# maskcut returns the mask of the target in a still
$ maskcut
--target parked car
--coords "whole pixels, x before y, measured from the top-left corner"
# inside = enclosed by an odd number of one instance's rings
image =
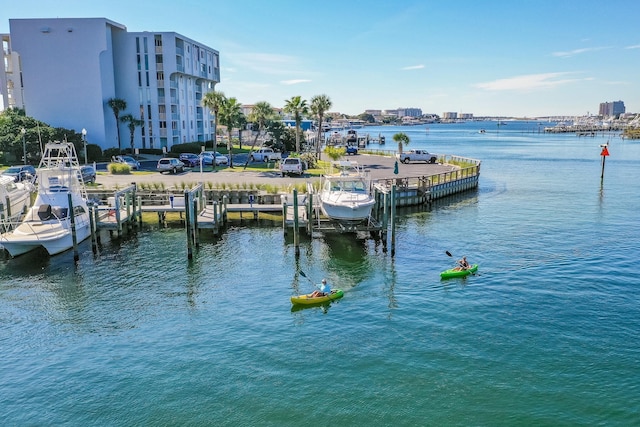
[[[8,168],[4,171],[2,173],[3,176],[9,176],[13,177],[16,182],[25,181],[35,181],[36,175],[36,170],[34,166],[30,165],[19,165],[17,166],[12,166]]]
[[[200,165],[201,159],[199,155],[191,153],[183,153],[179,155],[179,160],[181,160],[185,166],[190,167],[195,167],[199,165]]]
[[[344,148],[345,150],[345,154],[350,155],[357,155],[358,153],[358,149],[356,146],[350,145],[342,145],[340,146],[336,146],[336,148]]]
[[[298,157],[288,157],[281,161],[280,166],[281,176],[290,175],[294,174],[300,176],[302,176],[306,167],[304,161]]]
[[[138,170],[140,167],[140,163],[132,157],[130,156],[116,156],[112,158],[112,162],[128,164],[127,165],[133,170]]]
[[[85,184],[90,183],[95,183],[96,179],[96,171],[93,166],[86,165],[81,167],[80,171],[83,181]]]
[[[433,164],[437,163],[437,155],[430,153],[425,150],[411,150],[400,154],[395,154],[398,160],[406,164],[412,161],[422,161]]]
[[[222,165],[227,165],[229,161],[227,157],[218,152],[207,151],[200,153],[200,158],[202,159],[203,165],[213,165],[213,160],[215,157],[215,163],[217,166]]]
[[[176,158],[162,158],[158,161],[157,168],[158,172],[162,173],[167,171],[174,174],[178,172],[184,172],[184,163]]]
[[[280,152],[275,152],[272,148],[268,147],[264,147],[252,152],[249,159],[252,162],[264,162],[277,161],[281,160],[282,156]]]

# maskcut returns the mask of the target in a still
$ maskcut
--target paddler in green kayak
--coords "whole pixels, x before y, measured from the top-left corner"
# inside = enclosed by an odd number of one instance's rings
[[[455,269],[462,270],[467,270],[471,268],[471,266],[468,262],[465,255],[459,260],[457,261],[458,265],[460,266]]]

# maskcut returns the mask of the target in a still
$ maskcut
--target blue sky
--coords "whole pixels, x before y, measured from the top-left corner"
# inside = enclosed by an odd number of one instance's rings
[[[314,95],[327,94],[333,102],[332,110],[354,115],[369,109],[421,108],[423,112],[441,114],[446,111],[483,115],[533,117],[537,116],[597,114],[600,102],[623,100],[628,112],[640,112],[640,0],[620,0],[615,2],[562,0],[549,1],[407,0],[403,2],[250,0],[195,0],[77,1],[23,0],[1,5],[0,33],[9,33],[9,18],[104,17],[125,25],[129,31],[174,31],[220,51],[222,81],[216,88],[245,105],[266,100],[275,107],[282,107],[286,99],[299,95],[308,100]]]

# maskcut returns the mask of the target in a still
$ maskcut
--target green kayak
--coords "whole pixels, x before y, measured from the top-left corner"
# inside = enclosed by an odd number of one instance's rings
[[[446,270],[440,273],[441,278],[445,279],[450,278],[459,277],[463,277],[476,272],[478,269],[478,264],[473,264],[470,269],[463,270],[459,267],[451,268],[453,269]]]

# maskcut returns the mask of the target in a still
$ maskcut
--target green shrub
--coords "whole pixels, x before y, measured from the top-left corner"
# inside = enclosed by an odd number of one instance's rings
[[[118,175],[122,175],[129,174],[131,173],[131,169],[128,164],[120,163],[109,163],[108,165],[108,169],[111,174]]]

